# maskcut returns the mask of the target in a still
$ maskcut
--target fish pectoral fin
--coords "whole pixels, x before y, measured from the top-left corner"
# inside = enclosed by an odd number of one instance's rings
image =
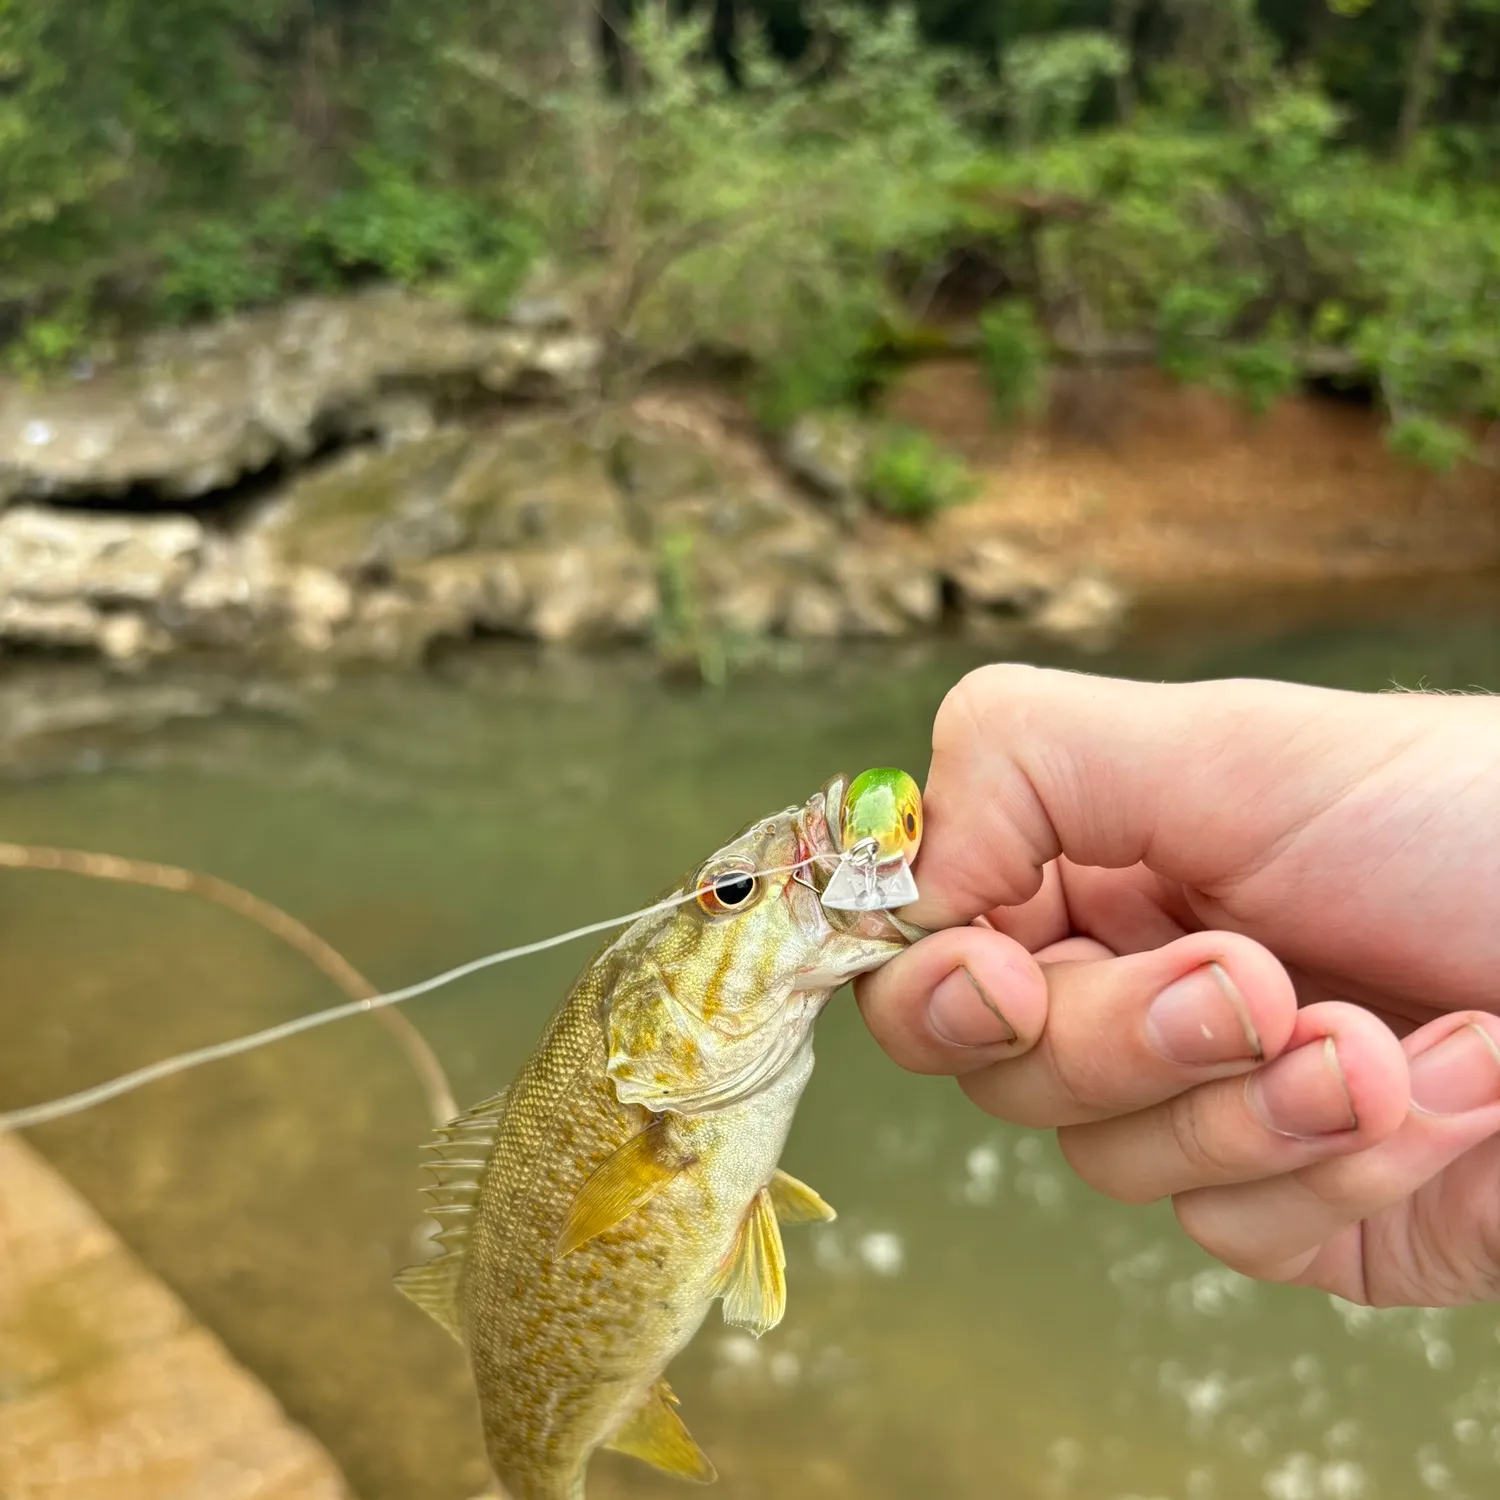
[[[778,1221],[784,1225],[818,1222],[830,1222],[837,1218],[836,1212],[814,1189],[778,1168],[773,1174],[767,1188]]]
[[[458,1302],[458,1282],[463,1263],[462,1257],[445,1256],[433,1261],[408,1268],[396,1274],[394,1280],[397,1288],[455,1338],[462,1343]]]
[[[693,1439],[676,1410],[677,1398],[663,1379],[655,1386],[645,1402],[604,1446],[611,1450],[637,1458],[667,1473],[701,1483],[712,1483],[717,1477],[715,1468]]]
[[[770,1190],[763,1188],[756,1196],[740,1228],[736,1243],[713,1289],[722,1295],[723,1320],[758,1337],[778,1325],[785,1312],[786,1290],[784,1249]]]
[[[666,1119],[660,1119],[626,1142],[596,1169],[575,1198],[562,1227],[553,1253],[557,1261],[631,1215],[693,1162],[672,1143]]]

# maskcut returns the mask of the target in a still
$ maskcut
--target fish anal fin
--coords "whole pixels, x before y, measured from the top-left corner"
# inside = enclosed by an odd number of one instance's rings
[[[778,1220],[781,1224],[788,1225],[817,1222],[832,1222],[837,1216],[835,1211],[813,1188],[778,1168],[773,1174],[767,1188]]]
[[[736,1243],[713,1289],[722,1295],[722,1314],[727,1324],[745,1329],[758,1338],[779,1323],[785,1312],[786,1300],[785,1256],[770,1189],[762,1188],[756,1196],[740,1228]]]
[[[446,1254],[439,1258],[401,1271],[394,1278],[397,1288],[455,1338],[462,1343],[458,1297],[458,1283],[463,1264],[463,1255]]]
[[[663,1118],[631,1138],[596,1169],[573,1201],[554,1248],[554,1258],[559,1260],[627,1218],[671,1182],[691,1161],[674,1146]]]
[[[677,1400],[664,1379],[655,1386],[645,1402],[605,1445],[608,1449],[637,1458],[668,1474],[705,1484],[713,1482],[717,1477],[715,1468],[693,1439],[676,1410]]]

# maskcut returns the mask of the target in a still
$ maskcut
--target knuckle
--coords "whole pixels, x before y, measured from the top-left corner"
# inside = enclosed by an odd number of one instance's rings
[[[1058,1092],[1071,1109],[1094,1113],[1104,1110],[1114,1111],[1130,1107],[1133,1065],[1129,1053],[1099,1026],[1070,1027],[1067,1009],[1060,1006],[1050,1019],[1042,1044]]]
[[[945,695],[934,718],[933,745],[938,750],[954,747],[981,729],[989,715],[1030,693],[1038,673],[1037,667],[1000,662],[969,670]]]
[[[1112,1149],[1107,1125],[1079,1125],[1059,1128],[1057,1138],[1062,1156],[1071,1170],[1086,1186],[1118,1202],[1140,1206],[1160,1201],[1166,1194],[1152,1181],[1153,1175],[1135,1156],[1123,1157],[1118,1150]]]
[[[1204,1090],[1194,1088],[1170,1101],[1166,1107],[1166,1121],[1174,1149],[1181,1158],[1186,1185],[1205,1186],[1237,1181],[1241,1175],[1244,1164],[1242,1156],[1224,1136],[1208,1107]]]
[[[1030,1129],[1053,1129],[1064,1123],[1048,1090],[1034,1087],[1035,1078],[1025,1059],[992,1064],[958,1078],[959,1086],[970,1101],[985,1113],[1014,1125]]]
[[[1253,1251],[1242,1242],[1232,1219],[1221,1212],[1213,1196],[1190,1191],[1172,1196],[1173,1210],[1179,1226],[1188,1237],[1208,1254],[1232,1270],[1247,1276],[1258,1276],[1262,1272]]]

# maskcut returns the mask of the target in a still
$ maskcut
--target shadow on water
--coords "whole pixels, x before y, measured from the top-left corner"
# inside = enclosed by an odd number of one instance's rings
[[[691,1428],[720,1468],[722,1495],[1043,1500],[1398,1500],[1489,1495],[1500,1454],[1500,1316],[1491,1311],[1363,1314],[1300,1291],[1256,1287],[1218,1268],[1175,1235],[1169,1211],[1112,1206],[1068,1177],[1050,1139],[1001,1128],[973,1111],[950,1084],[904,1075],[883,1061],[843,998],[821,1022],[819,1064],[786,1159],[841,1210],[837,1224],[789,1234],[791,1304],[785,1324],[758,1344],[711,1321],[672,1374]],[[638,905],[748,818],[806,795],[835,769],[889,761],[923,771],[932,711],[965,668],[1014,649],[999,643],[826,651],[792,675],[746,677],[723,695],[672,692],[634,658],[556,661],[502,649],[464,658],[435,678],[355,680],[309,695],[294,714],[239,711],[108,741],[91,731],[90,774],[45,770],[0,786],[0,827],[6,838],[100,848],[204,868],[260,892],[312,924],[378,983],[400,985],[461,959]],[[390,1288],[390,1273],[413,1257],[423,1100],[386,1034],[357,1022],[182,1077],[36,1133],[36,1141],[184,1298],[333,1450],[364,1500],[460,1500],[484,1485],[471,1396],[452,1344]],[[1,880],[0,1101],[41,1099],[164,1054],[288,1017],[331,999],[315,975],[235,917],[161,894],[13,873]],[[1382,593],[1202,601],[1149,611],[1110,656],[1056,663],[1152,679],[1254,674],[1351,687],[1500,688],[1500,588],[1485,580]],[[572,948],[472,979],[411,1006],[467,1100],[508,1078],[587,953]],[[591,1476],[593,1500],[677,1492],[647,1470],[605,1455]]]

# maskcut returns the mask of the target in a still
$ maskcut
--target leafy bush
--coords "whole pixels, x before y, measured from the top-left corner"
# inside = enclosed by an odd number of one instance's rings
[[[468,264],[484,252],[488,236],[480,204],[470,196],[427,186],[378,158],[367,155],[360,160],[361,179],[356,186],[335,194],[318,217],[310,233],[312,244],[326,254],[332,264],[346,272],[371,274],[409,285]]]
[[[1295,390],[1300,383],[1300,373],[1294,359],[1284,344],[1268,339],[1229,349],[1224,361],[1228,383],[1258,415],[1266,413],[1281,399]]]
[[[771,435],[782,435],[798,417],[813,411],[857,407],[876,381],[876,350],[881,323],[876,309],[863,299],[852,297],[840,305],[824,308],[793,334],[785,346],[768,352],[757,369],[751,391],[751,406],[760,425]]]
[[[1097,31],[1064,31],[1048,35],[1021,38],[1006,49],[1002,66],[1005,105],[1016,143],[1024,148],[1046,138],[1074,130],[1092,92],[1101,81],[1117,78],[1130,67],[1130,54],[1115,38]]]
[[[921,430],[893,424],[875,435],[866,461],[863,486],[870,500],[891,515],[922,518],[975,497],[978,483],[966,465]]]
[[[1393,452],[1406,459],[1441,473],[1448,473],[1463,460],[1473,456],[1474,446],[1468,435],[1460,428],[1429,416],[1416,415],[1406,417],[1393,424],[1388,433],[1388,442]]]
[[[1003,420],[1010,421],[1036,411],[1042,403],[1047,362],[1047,348],[1045,338],[1029,305],[1019,302],[1005,302],[987,309],[980,317],[981,358],[997,409]]]
[[[60,302],[52,312],[28,320],[17,337],[4,351],[3,363],[6,368],[28,380],[38,380],[63,367],[86,352],[89,340],[89,309],[81,297],[76,297]]]
[[[225,219],[209,219],[191,226],[180,238],[167,240],[162,249],[154,300],[155,308],[167,321],[180,322],[222,314],[270,302],[287,289],[286,265],[293,235],[280,225],[280,233],[266,233],[268,226]]]

